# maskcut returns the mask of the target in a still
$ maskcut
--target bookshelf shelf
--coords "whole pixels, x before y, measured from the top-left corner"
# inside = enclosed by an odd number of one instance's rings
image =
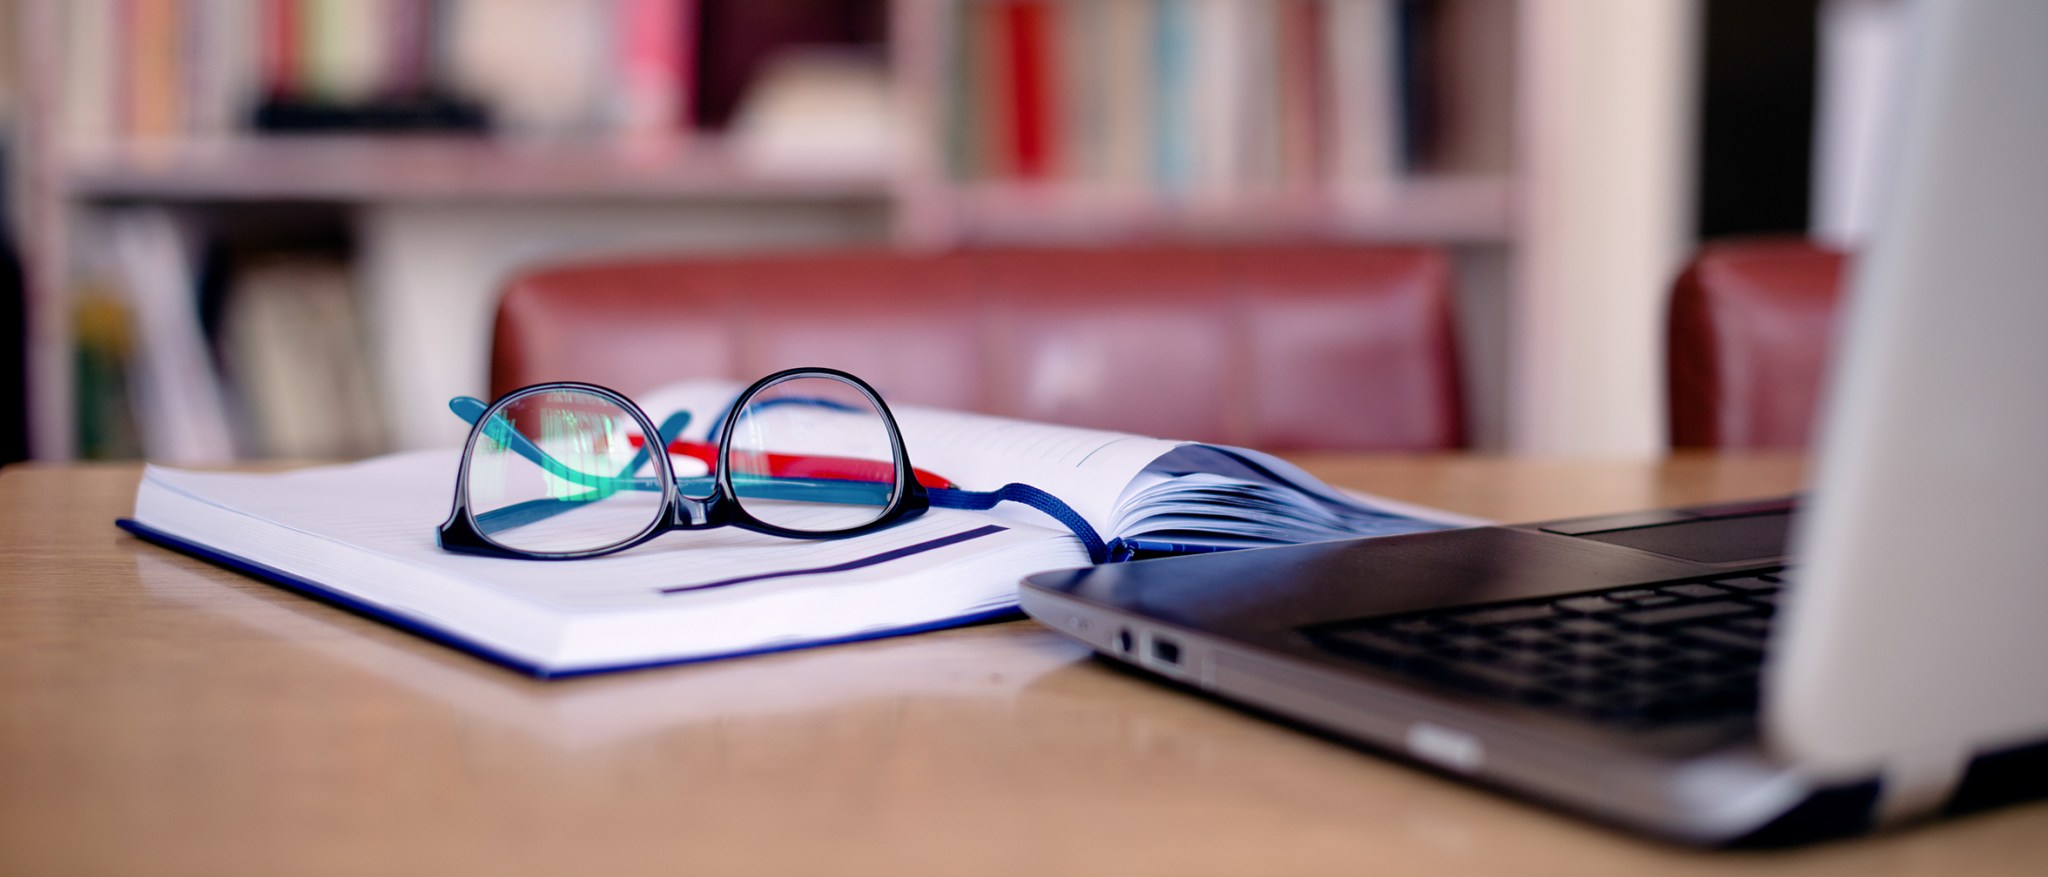
[[[319,200],[354,202],[452,199],[653,201],[687,199],[791,200],[883,200],[896,194],[888,173],[835,172],[796,174],[755,169],[726,142],[706,137],[687,141],[527,143],[485,138],[361,136],[258,137],[132,145],[118,151],[74,157],[65,184],[74,198],[104,200],[227,201]]]
[[[1290,192],[1252,192],[1171,197],[1147,189],[1115,189],[1084,185],[1013,183],[979,183],[961,187],[951,198],[952,220],[960,239],[974,241],[1079,241],[1156,236],[1315,236],[1365,240],[1426,241],[1444,244],[1505,244],[1513,232],[1512,181],[1506,177],[1425,177],[1396,181],[1368,191],[1340,192],[1307,188]]]

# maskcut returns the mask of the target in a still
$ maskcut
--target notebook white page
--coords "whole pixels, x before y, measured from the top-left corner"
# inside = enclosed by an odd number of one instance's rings
[[[458,454],[425,450],[352,464],[276,474],[205,473],[148,467],[137,501],[136,520],[170,535],[284,572],[545,667],[561,669],[710,656],[841,637],[999,610],[1014,604],[1015,581],[1024,572],[1087,564],[1086,552],[1063,530],[939,509],[906,523],[855,539],[811,541],[772,537],[731,528],[674,533],[615,556],[560,562],[475,557],[442,551],[433,534],[450,508]]]

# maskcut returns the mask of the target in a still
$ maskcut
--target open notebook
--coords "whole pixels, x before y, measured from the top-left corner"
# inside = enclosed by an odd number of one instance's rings
[[[792,648],[917,631],[999,616],[1015,610],[1018,580],[1030,573],[1088,564],[1088,555],[1070,531],[1027,507],[978,512],[935,509],[909,522],[853,539],[798,541],[729,528],[676,533],[613,556],[561,562],[472,557],[441,551],[433,537],[451,502],[457,450],[394,454],[358,463],[273,474],[213,473],[148,467],[138,490],[135,516],[121,525],[140,536],[334,601],[535,675],[558,676]],[[1392,534],[1473,523],[1444,513],[1337,492],[1284,461],[1257,452],[929,409],[892,406],[915,464],[972,490],[1021,481],[1061,497],[1111,542],[1116,556]],[[650,413],[721,410],[739,392],[736,385],[700,382],[669,387],[639,400]]]

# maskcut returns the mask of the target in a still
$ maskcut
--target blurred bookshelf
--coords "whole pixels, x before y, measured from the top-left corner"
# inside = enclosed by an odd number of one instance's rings
[[[31,314],[34,455],[55,460],[81,453],[81,307],[105,324],[110,271],[94,268],[110,217],[155,213],[161,249],[186,246],[198,372],[212,369],[230,419],[247,420],[220,330],[239,266],[217,264],[216,233],[296,210],[340,230],[313,249],[355,295],[364,352],[392,449],[445,443],[451,433],[440,403],[455,393],[480,393],[494,286],[509,272],[540,261],[656,249],[752,249],[881,245],[923,250],[990,243],[1100,244],[1141,240],[1335,239],[1445,244],[1474,265],[1464,290],[1475,430],[1483,446],[1511,446],[1508,404],[1522,262],[1553,243],[1529,217],[1538,143],[1587,135],[1525,119],[1550,61],[1570,49],[1548,4],[1513,0],[186,0],[14,0],[21,45],[17,175]],[[239,434],[197,458],[268,454]]]

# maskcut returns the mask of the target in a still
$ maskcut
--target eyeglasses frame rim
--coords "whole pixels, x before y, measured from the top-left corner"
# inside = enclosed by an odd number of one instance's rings
[[[849,538],[878,530],[924,513],[931,506],[926,488],[916,480],[899,426],[881,394],[856,375],[824,366],[782,369],[756,380],[738,395],[719,425],[712,494],[702,499],[686,496],[678,489],[662,435],[644,409],[623,394],[597,384],[575,381],[544,382],[510,390],[489,404],[472,426],[461,455],[450,516],[437,530],[437,541],[444,550],[472,555],[533,560],[571,560],[597,557],[624,551],[672,531],[706,529],[728,526],[785,538],[816,540]],[[509,547],[486,536],[474,520],[466,487],[475,444],[498,411],[526,396],[557,390],[588,392],[606,399],[632,416],[648,437],[649,461],[657,470],[663,486],[662,508],[640,533],[604,547],[566,552],[543,552]],[[733,487],[727,460],[739,415],[758,393],[778,384],[804,377],[824,377],[847,383],[864,395],[880,415],[891,442],[896,479],[889,504],[878,517],[858,526],[836,531],[796,530],[768,523],[747,512]]]

